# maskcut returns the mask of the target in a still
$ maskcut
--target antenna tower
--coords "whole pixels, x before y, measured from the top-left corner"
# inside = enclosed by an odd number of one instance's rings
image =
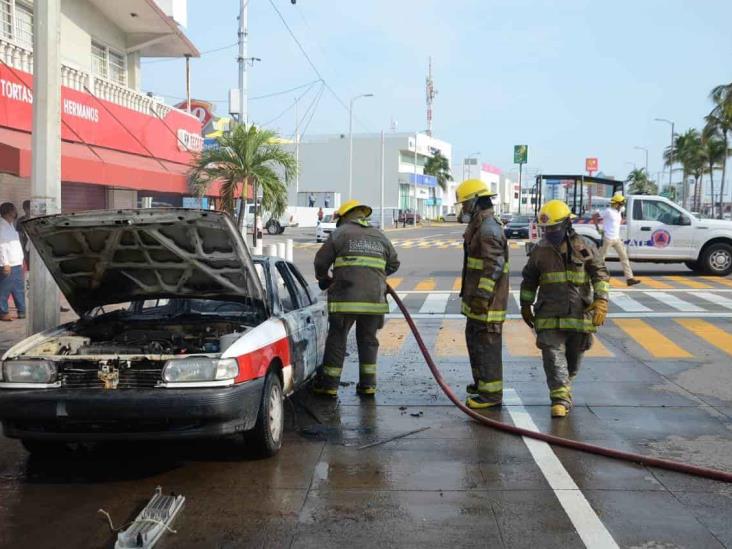
[[[432,108],[435,96],[438,94],[434,87],[434,83],[432,77],[432,72],[431,57],[429,57],[428,66],[428,73],[426,79],[426,88],[427,122],[427,135],[432,136],[432,120],[433,110]]]

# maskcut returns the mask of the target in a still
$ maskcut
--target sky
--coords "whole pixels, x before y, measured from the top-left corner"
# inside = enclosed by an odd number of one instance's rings
[[[249,0],[249,56],[262,58],[249,71],[249,120],[287,135],[295,134],[296,106],[301,129],[306,135],[348,132],[348,99],[367,92],[375,95],[356,102],[354,132],[390,131],[394,120],[398,131],[411,132],[426,129],[425,82],[428,58],[432,57],[433,77],[438,94],[434,102],[433,135],[453,144],[454,171],[459,175],[462,158],[480,151],[480,160],[513,172],[513,145],[529,145],[528,173],[582,173],[586,157],[598,157],[601,172],[623,178],[632,168],[645,166],[644,146],[649,150],[649,171],[654,178],[662,168],[661,152],[670,143],[670,127],[653,118],[673,119],[678,133],[701,125],[711,106],[707,94],[716,85],[732,81],[732,2],[725,0],[301,0]],[[188,0],[188,35],[204,55],[192,61],[192,97],[217,102],[216,114],[226,115],[228,90],[237,87],[237,34],[239,0]],[[144,59],[143,64],[143,89],[165,97],[170,103],[185,95],[184,64],[181,60]],[[272,4],[280,11],[330,89],[320,92],[319,78],[283,25]],[[294,91],[263,98],[258,97],[305,85]]]

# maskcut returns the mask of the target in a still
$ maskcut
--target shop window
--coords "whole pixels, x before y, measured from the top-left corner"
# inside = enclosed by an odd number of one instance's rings
[[[126,60],[125,55],[110,48],[98,42],[93,41],[91,46],[92,64],[92,71],[94,75],[110,80],[121,85],[126,85],[127,77]]]
[[[32,47],[33,25],[33,12],[31,4],[18,0],[0,0],[0,37],[12,40],[26,47]]]

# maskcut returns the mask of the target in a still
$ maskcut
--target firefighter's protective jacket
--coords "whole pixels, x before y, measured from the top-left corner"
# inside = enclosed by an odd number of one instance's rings
[[[579,235],[570,229],[567,238],[558,249],[545,239],[540,240],[530,252],[528,261],[522,272],[523,278],[520,293],[521,305],[534,304],[535,328],[537,332],[545,330],[564,330],[588,333],[597,331],[592,322],[592,314],[584,312],[594,299],[608,299],[609,289],[609,274],[596,246],[590,239]]]
[[[464,235],[464,255],[461,292],[462,302],[462,312],[466,317],[492,325],[496,331],[500,331],[501,324],[505,321],[509,288],[509,273],[508,246],[502,224],[495,218],[492,208],[474,214]]]
[[[314,260],[315,275],[318,280],[328,279],[329,269],[333,266],[333,282],[328,291],[328,304],[330,313],[356,314],[386,314],[389,309],[386,299],[386,276],[392,274],[398,270],[400,264],[395,250],[389,239],[379,230],[373,227],[364,219],[345,220],[330,236],[317,253]]]

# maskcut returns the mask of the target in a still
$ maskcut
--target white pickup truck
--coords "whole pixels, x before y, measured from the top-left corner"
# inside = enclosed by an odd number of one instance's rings
[[[279,218],[274,218],[267,211],[262,211],[260,206],[259,216],[263,223],[263,228],[268,234],[273,235],[284,233],[285,228],[290,227],[297,227],[298,223],[294,214],[286,210]],[[250,229],[254,225],[254,203],[247,204],[246,225]]]
[[[665,197],[650,195],[627,195],[625,216],[620,232],[631,260],[635,262],[664,263],[683,263],[692,270],[718,276],[725,276],[732,273],[732,221],[699,218]],[[575,220],[574,227],[575,231],[590,238],[600,245],[602,236],[589,216]],[[529,237],[534,241],[539,237],[533,223]],[[610,250],[606,259],[617,260],[615,250]],[[602,228],[601,217],[598,225]]]

